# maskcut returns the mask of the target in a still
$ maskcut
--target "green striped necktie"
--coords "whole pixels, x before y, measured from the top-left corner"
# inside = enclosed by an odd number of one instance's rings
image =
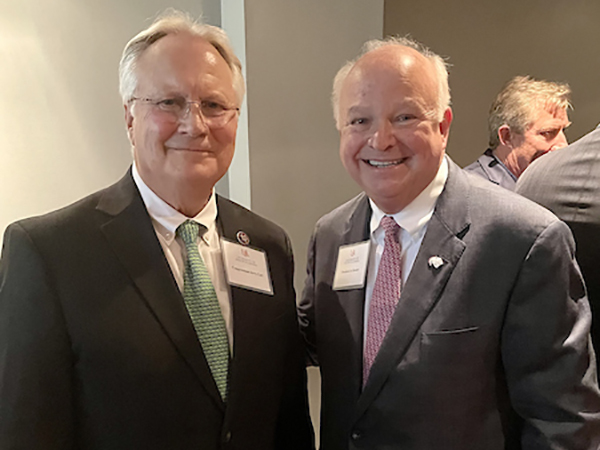
[[[187,252],[187,260],[185,264],[184,285],[183,298],[205,356],[222,399],[226,402],[229,358],[229,352],[228,337],[225,323],[211,279],[198,249],[197,239],[200,231],[202,235],[208,230],[204,226],[188,219],[177,228],[177,234],[184,242]]]

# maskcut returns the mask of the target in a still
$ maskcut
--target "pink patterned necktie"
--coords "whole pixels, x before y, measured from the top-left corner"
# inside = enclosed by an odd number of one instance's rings
[[[367,327],[367,334],[364,352],[363,369],[363,386],[366,384],[371,367],[387,331],[400,296],[401,286],[401,257],[402,251],[399,239],[399,226],[392,217],[384,216],[380,222],[385,232],[384,247],[379,265],[371,299]]]

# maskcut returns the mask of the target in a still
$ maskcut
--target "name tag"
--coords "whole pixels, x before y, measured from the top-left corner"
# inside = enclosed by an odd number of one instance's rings
[[[227,281],[231,285],[268,294],[273,295],[272,285],[268,268],[267,256],[263,250],[255,249],[222,239],[221,244]]]
[[[364,287],[368,262],[370,245],[370,240],[342,246],[339,249],[335,273],[332,287],[335,290],[342,290],[360,288]]]

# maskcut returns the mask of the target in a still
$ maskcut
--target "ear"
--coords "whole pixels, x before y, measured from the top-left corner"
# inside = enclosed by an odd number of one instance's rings
[[[447,108],[444,113],[443,118],[439,125],[440,132],[442,136],[444,144],[444,148],[445,148],[448,140],[450,127],[453,119],[453,114],[451,108]]]
[[[505,124],[498,128],[498,134],[499,142],[503,145],[507,147],[511,147],[512,141],[514,136],[510,129],[511,128],[507,125]]]
[[[125,118],[126,126],[128,137],[132,146],[135,146],[133,131],[133,126],[134,118],[132,110],[134,105],[126,103],[124,105]]]

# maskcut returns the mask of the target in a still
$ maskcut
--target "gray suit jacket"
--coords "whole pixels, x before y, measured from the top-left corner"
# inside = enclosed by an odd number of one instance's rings
[[[600,127],[569,146],[550,153],[538,159],[522,174],[517,185],[517,192],[549,209],[569,225],[574,235],[577,248],[576,255],[584,276],[594,319],[592,323],[592,337],[596,350],[600,352],[600,269],[600,187]],[[597,361],[600,370],[600,360]]]
[[[219,234],[233,240],[240,229],[250,236],[251,244],[266,251],[274,292],[273,296],[231,286],[234,337],[227,406],[221,399],[181,296],[142,200],[129,173],[121,181],[66,208],[47,215],[18,222],[7,228],[0,267],[0,449],[5,450],[28,449],[43,450],[134,450],[313,449],[306,397],[305,362],[294,302],[292,253],[287,236],[278,226],[225,199],[217,197]]]
[[[516,178],[496,157],[491,149],[487,149],[482,156],[472,163],[463,169],[477,175],[509,190],[513,191],[516,184]]]
[[[438,202],[386,336],[365,387],[361,390],[364,288],[341,291],[331,290],[339,246],[369,239],[370,206],[364,193],[318,220],[309,249],[307,280],[300,308],[302,329],[322,375],[321,450],[369,449],[404,450],[597,449],[600,445],[600,398],[589,340],[590,310],[575,260],[572,237],[566,225],[547,211],[521,197],[466,173],[451,162],[449,176]],[[445,263],[436,269],[427,263],[432,256],[439,256]]]

